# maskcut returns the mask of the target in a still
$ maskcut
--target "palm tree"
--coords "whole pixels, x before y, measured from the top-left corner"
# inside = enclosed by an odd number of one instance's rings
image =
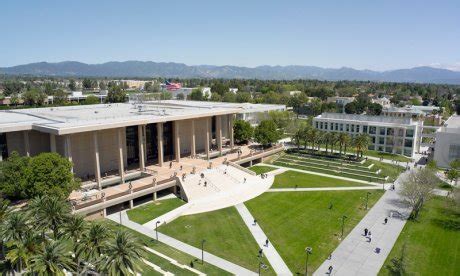
[[[345,156],[347,153],[347,148],[350,144],[351,146],[352,139],[350,135],[345,133],[345,137],[343,141],[344,151]]]
[[[84,234],[81,240],[78,244],[76,254],[80,258],[85,258],[87,263],[96,264],[100,259],[101,255],[106,251],[107,243],[106,243],[110,236],[110,230],[105,225],[98,223],[91,223],[88,230]]]
[[[114,238],[109,241],[107,247],[106,256],[101,263],[100,271],[108,274],[109,275],[129,275],[141,271],[142,257],[146,254],[142,244],[128,232],[124,231],[117,231]]]
[[[28,224],[29,222],[27,214],[23,212],[11,212],[6,218],[3,222],[0,228],[0,235],[6,243],[17,241],[21,241],[29,230]]]
[[[311,128],[307,131],[306,135],[306,139],[310,141],[311,141],[312,144],[311,149],[313,150],[315,145],[318,138],[319,131],[315,128]]]
[[[87,224],[83,217],[78,215],[73,215],[75,216],[71,216],[63,227],[64,236],[65,235],[73,241],[73,245],[74,253],[78,251],[79,242],[82,238],[87,228]],[[81,257],[79,254],[75,254],[74,261],[76,265],[76,270],[78,276],[79,273],[80,263]]]
[[[71,257],[71,251],[68,247],[68,241],[57,240],[46,243],[37,254],[31,257],[30,262],[28,267],[29,271],[33,274],[42,275],[65,275],[64,269],[70,272],[72,272],[75,265]]]
[[[302,138],[302,129],[301,128],[297,129],[297,130],[292,137],[292,139],[295,143],[297,146],[298,151],[300,149],[300,145]]]
[[[8,242],[9,248],[8,255],[7,253],[6,257],[12,264],[17,266],[19,272],[21,272],[24,267],[28,262],[31,257],[39,252],[42,241],[41,237],[33,231],[28,231],[22,239],[17,241]]]
[[[367,150],[370,143],[370,139],[368,135],[369,134],[363,133],[355,137],[354,142],[354,143],[356,150],[356,156],[359,157],[359,153],[361,154],[361,158],[363,156],[363,152]]]
[[[9,201],[4,199],[0,197],[0,222],[4,222],[6,219],[9,213],[9,208],[8,210],[9,205]],[[5,247],[3,239],[3,235],[1,240],[0,238],[0,242],[2,249],[2,258],[4,258],[6,254]],[[0,232],[1,230],[1,224],[0,226]]]
[[[39,197],[32,199],[29,205],[29,212],[34,218],[38,225],[37,226],[43,230],[41,231],[45,231],[48,229],[52,230],[55,239],[57,238],[58,232],[60,227],[65,224],[65,223],[68,218],[71,211],[70,205],[68,203],[57,197],[44,196],[46,197]]]
[[[346,133],[343,132],[339,133],[337,138],[340,148],[340,154],[341,156],[343,147],[345,147],[345,154],[346,152],[346,148],[347,146],[350,142],[350,136]]]
[[[310,132],[311,128],[311,126],[309,125],[307,125],[302,129],[301,134],[301,138],[303,142],[304,146],[305,151],[307,149],[308,139],[308,133]]]

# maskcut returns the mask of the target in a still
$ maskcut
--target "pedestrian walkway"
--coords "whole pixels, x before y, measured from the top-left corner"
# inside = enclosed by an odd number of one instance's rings
[[[304,173],[321,176],[337,179],[345,180],[350,181],[372,185],[381,187],[382,185],[381,183],[371,182],[356,179],[352,178],[344,177],[328,174],[321,173],[305,170],[298,169],[286,167],[270,164],[264,164],[264,166],[275,167],[273,168],[283,169]]]
[[[245,268],[214,255],[208,252],[204,251],[204,261],[231,273],[237,275],[257,275],[257,274]],[[198,259],[201,259],[202,253],[201,249],[191,246],[178,240],[164,234],[158,232],[158,237],[159,241],[180,251],[190,255]],[[154,229],[150,229],[145,227],[130,220],[126,214],[126,212],[122,212],[121,220],[123,225],[129,228],[152,238],[152,239],[156,239],[156,233]],[[120,213],[115,213],[106,217],[118,223],[120,222]]]
[[[369,187],[363,186],[359,186],[355,187],[331,187],[311,188],[272,188],[267,191],[268,192],[299,192],[318,191],[332,191],[353,190],[382,190],[382,187],[372,186],[367,186]]]
[[[411,210],[407,205],[402,202],[402,197],[398,194],[399,182],[410,171],[406,171],[398,177],[395,183],[396,191],[387,190],[377,203],[371,209],[367,214],[339,245],[334,251],[330,260],[326,260],[317,270],[313,275],[323,275],[327,272],[329,267],[333,266],[332,275],[377,275],[396,241],[405,224]],[[372,239],[369,243],[368,240],[364,235],[364,228],[370,229],[372,235]],[[388,216],[388,223],[384,225],[384,219]]]
[[[276,250],[273,244],[269,243],[268,246],[265,246],[267,236],[258,224],[254,224],[254,218],[244,204],[240,203],[235,206],[238,212],[258,244],[260,245],[263,250],[263,253],[270,263],[270,264],[277,275],[293,275],[281,257]]]

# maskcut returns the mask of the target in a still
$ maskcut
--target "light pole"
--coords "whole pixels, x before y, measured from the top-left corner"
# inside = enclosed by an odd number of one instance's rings
[[[341,236],[341,240],[343,238],[344,226],[345,219],[348,217],[344,215],[342,217],[342,223]]]
[[[158,238],[158,232],[157,227],[158,229],[158,223],[159,225],[160,221],[156,221],[155,227],[156,237],[157,243],[159,239]]]
[[[307,276],[308,274],[308,259],[310,254],[312,254],[312,248],[310,247],[306,247],[305,249],[306,255],[305,270],[305,275]]]
[[[367,211],[368,207],[368,200],[369,196],[371,193],[372,192],[367,192],[366,197],[366,204],[365,208]]]
[[[206,241],[204,238],[201,242],[201,243],[202,259],[201,257],[202,266],[204,263],[204,244]]]

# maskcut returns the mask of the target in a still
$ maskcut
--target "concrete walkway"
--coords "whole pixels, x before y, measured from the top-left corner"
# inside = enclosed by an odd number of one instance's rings
[[[286,167],[279,166],[271,164],[264,164],[264,166],[275,167],[273,168],[283,169],[304,173],[321,176],[338,179],[355,182],[367,184],[377,186],[382,186],[382,184],[380,183],[370,182],[362,180],[359,180],[351,178],[344,177],[333,175],[321,173],[305,170],[298,169]]]
[[[235,206],[238,212],[246,225],[257,242],[263,250],[263,255],[267,258],[271,265],[277,275],[292,275],[292,273],[274,247],[270,242],[267,248],[265,244],[267,236],[258,224],[254,225],[254,218],[244,204],[240,203]]]
[[[371,209],[367,214],[339,245],[332,254],[332,258],[324,262],[313,275],[322,275],[326,274],[329,266],[333,267],[332,275],[377,275],[396,241],[406,222],[411,210],[407,205],[402,202],[402,197],[398,194],[399,184],[400,180],[409,172],[407,171],[400,175],[395,182],[396,191],[387,190],[377,203]],[[369,242],[363,235],[364,228],[370,229],[372,236],[372,241]],[[384,224],[384,217],[389,217],[387,224]],[[380,252],[377,252],[376,248],[380,248]]]
[[[257,275],[256,273],[249,270],[245,268],[214,255],[208,252],[204,251],[204,261],[222,269],[236,275]],[[158,232],[158,237],[161,242],[166,244],[180,251],[190,255],[198,259],[201,259],[201,249],[191,246],[178,240],[171,237]],[[122,224],[127,227],[131,229],[155,239],[156,235],[154,228],[152,229],[147,228],[130,220],[126,214],[126,212],[122,212]],[[106,217],[118,223],[120,222],[120,213],[116,213]]]
[[[272,188],[267,191],[268,192],[299,192],[318,191],[332,191],[353,190],[379,190],[383,189],[381,187],[373,186],[359,186],[355,187],[328,187],[308,188]]]

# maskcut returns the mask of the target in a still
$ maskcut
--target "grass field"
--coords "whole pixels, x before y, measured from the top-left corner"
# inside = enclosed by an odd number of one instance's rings
[[[329,256],[339,243],[339,238],[341,234],[341,218],[343,214],[347,216],[344,229],[344,236],[346,236],[362,218],[366,212],[363,207],[365,203],[366,191],[325,191],[320,192],[266,193],[245,203],[273,244],[293,273],[303,273],[305,269],[305,246],[313,247],[313,252],[309,260],[309,271],[313,271]],[[374,190],[369,197],[369,206],[373,205],[382,195],[382,191]],[[333,206],[329,209],[331,202]]]
[[[235,207],[228,208],[206,213],[193,215],[183,216],[166,225],[162,225],[159,229],[160,232],[171,236],[193,246],[200,248],[202,239],[206,239],[204,250],[253,271],[257,271],[258,265],[257,255],[260,248],[242,220]],[[268,271],[263,271],[263,275],[274,275],[273,271],[270,267]],[[266,259],[265,263],[270,266]]]
[[[129,219],[137,223],[142,224],[146,223],[153,219],[162,215],[186,203],[180,199],[176,198],[171,198],[173,199],[168,199],[160,200],[137,207],[133,209],[127,211],[127,216],[128,214]]]
[[[149,237],[111,221],[106,219],[102,221],[111,228],[115,230],[121,227],[130,232],[138,238],[147,246],[174,259],[182,264],[189,265],[192,260],[194,263],[194,268],[208,275],[230,275],[232,274],[205,262],[203,266],[200,261],[196,261],[196,258],[192,256],[177,250],[161,242],[157,242]],[[153,254],[149,253],[146,259],[161,267],[163,270],[171,272],[177,275],[194,275],[188,271],[171,264],[165,259]],[[143,267],[147,270],[141,273],[143,275],[162,275],[155,271],[147,265]]]
[[[372,150],[369,150],[364,153],[364,156],[368,156],[380,158],[397,161],[404,162],[410,162],[411,160],[410,158],[402,155],[388,153],[380,152]]]
[[[259,175],[263,173],[266,173],[271,171],[276,170],[276,168],[267,166],[253,166],[249,168],[247,168],[253,171]]]
[[[385,182],[394,182],[399,175],[404,171],[404,168],[398,165],[389,164],[374,160],[369,160],[364,164],[373,164],[375,165],[371,169],[377,170],[381,169],[381,171],[380,175],[384,176],[388,176],[390,178]]]
[[[328,187],[339,187],[362,186],[369,186],[366,184],[338,179],[310,174],[297,172],[293,171],[287,171],[283,173],[275,176],[274,185],[273,183],[272,188],[292,188],[296,187],[305,188]]]
[[[428,202],[421,212],[417,221],[408,221],[403,230],[380,272],[379,275],[401,275],[390,269],[393,258],[399,259],[403,254],[403,260],[405,271],[404,275],[459,275],[460,269],[460,208],[452,205],[452,203],[447,203],[445,198],[437,197]]]

